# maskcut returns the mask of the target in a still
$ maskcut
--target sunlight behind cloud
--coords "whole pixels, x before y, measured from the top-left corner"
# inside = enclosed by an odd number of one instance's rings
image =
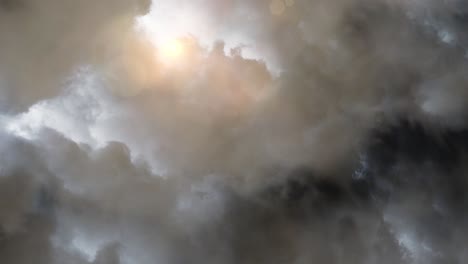
[[[174,62],[179,60],[183,60],[183,58],[186,52],[186,47],[185,47],[183,42],[179,39],[173,39],[163,43],[160,47],[159,54],[165,62]]]
[[[268,53],[264,50],[260,50],[257,42],[252,37],[252,33],[250,29],[236,26],[232,24],[231,18],[226,18],[224,22],[215,19],[209,8],[207,9],[203,1],[173,0],[159,1],[153,3],[150,12],[143,16],[137,17],[137,28],[147,36],[153,44],[163,50],[163,57],[172,61],[185,52],[179,52],[179,44],[173,45],[175,39],[186,38],[186,37],[195,38],[200,46],[207,48],[213,47],[217,41],[221,41],[225,43],[225,52],[238,47],[242,47],[242,57],[252,59],[261,60],[265,62],[270,70],[277,71],[278,65],[274,65],[274,62]],[[246,12],[237,10],[231,16],[236,16],[237,12]],[[287,3],[294,3],[294,1],[288,0]]]

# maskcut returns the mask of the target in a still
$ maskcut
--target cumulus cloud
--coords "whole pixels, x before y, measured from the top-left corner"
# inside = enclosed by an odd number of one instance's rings
[[[5,263],[131,263],[342,263],[464,263],[468,257],[464,246],[466,194],[466,94],[465,5],[460,1],[281,0],[263,1],[184,1],[144,1],[0,0],[0,262]]]

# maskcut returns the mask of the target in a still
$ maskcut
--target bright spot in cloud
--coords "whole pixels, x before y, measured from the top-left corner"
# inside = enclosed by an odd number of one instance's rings
[[[162,56],[173,62],[174,58],[179,59],[188,52],[184,50],[183,45],[178,44],[173,47],[169,44],[175,39],[188,36],[193,36],[202,47],[212,47],[217,41],[222,40],[225,44],[226,51],[243,45],[242,55],[244,58],[264,60],[271,70],[277,71],[277,65],[273,65],[272,58],[264,51],[257,49],[257,42],[252,39],[249,28],[241,27],[237,27],[228,22],[224,23],[212,19],[213,14],[208,11],[205,1],[181,0],[162,0],[153,2],[151,9],[149,13],[137,19],[137,26],[150,40],[153,44],[163,50],[167,54]],[[280,0],[283,6],[293,6],[294,0]],[[227,17],[225,21],[230,21]]]
[[[149,13],[137,19],[138,26],[147,33],[150,39],[158,46],[166,44],[177,38],[189,35],[193,35],[197,37],[197,39],[205,44],[209,44],[217,38],[215,35],[216,30],[215,26],[210,21],[209,16],[205,14],[204,9],[207,8],[196,1],[180,0],[167,0],[163,1],[154,1],[151,9]]]
[[[161,44],[159,52],[160,52],[160,56],[165,60],[171,62],[179,60],[181,60],[185,54],[186,50],[185,46],[184,45],[180,39],[173,39]]]

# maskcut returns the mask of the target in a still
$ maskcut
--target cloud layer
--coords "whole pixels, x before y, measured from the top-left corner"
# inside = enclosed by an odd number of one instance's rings
[[[465,249],[467,186],[465,162],[467,146],[466,117],[466,7],[462,1],[284,0],[221,0],[154,2],[151,9],[163,8],[180,22],[156,27],[175,34],[184,24],[179,15],[197,11],[205,18],[177,41],[184,49],[173,59],[164,54],[164,42],[151,42],[145,32],[136,26],[136,18],[150,11],[149,1],[0,0],[0,263],[81,263],[92,264],[189,263],[427,263],[466,263],[468,254]]]

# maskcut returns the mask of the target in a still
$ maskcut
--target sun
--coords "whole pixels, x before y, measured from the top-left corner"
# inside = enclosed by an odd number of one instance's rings
[[[164,60],[171,62],[177,61],[182,59],[186,53],[186,49],[184,43],[179,39],[174,39],[168,41],[160,46],[160,54]]]

